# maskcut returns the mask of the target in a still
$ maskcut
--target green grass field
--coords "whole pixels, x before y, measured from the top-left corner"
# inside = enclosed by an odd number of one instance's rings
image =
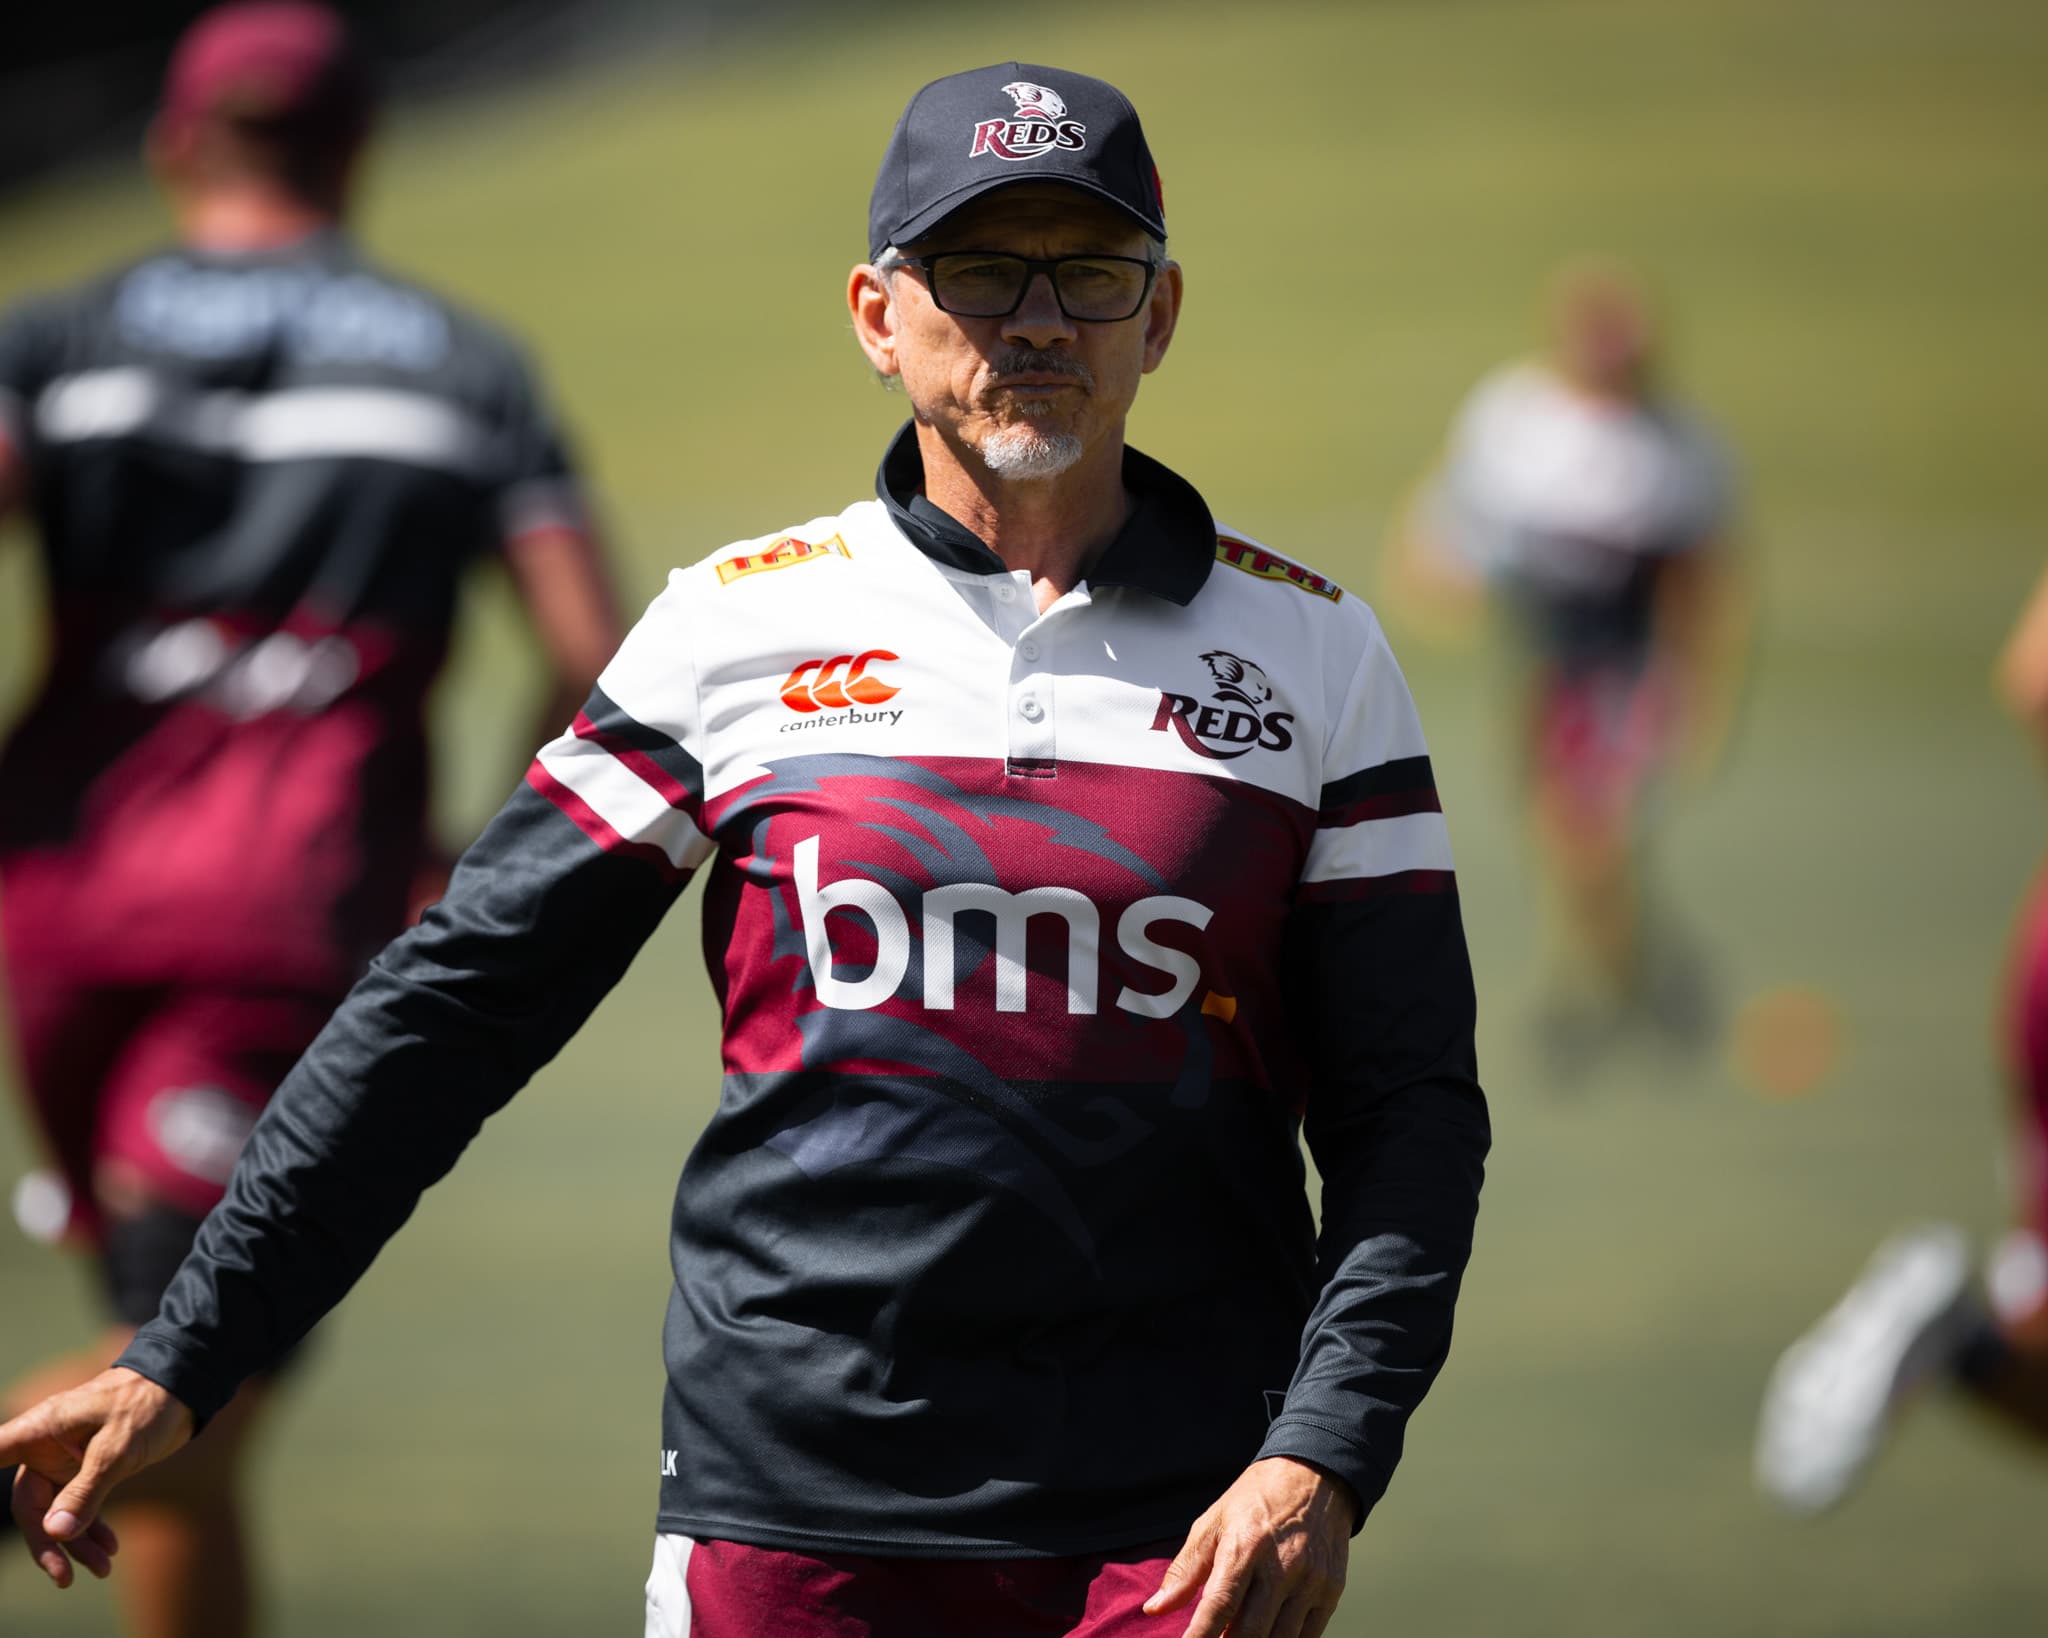
[[[1536,291],[1559,258],[1600,247],[1648,262],[1678,315],[1677,374],[1740,450],[1764,616],[1746,724],[1722,779],[1674,808],[1661,876],[1740,997],[1782,983],[1819,986],[1847,1019],[1843,1064],[1813,1097],[1768,1102],[1723,1069],[1635,1056],[1562,1096],[1534,1075],[1526,1024],[1545,943],[1514,815],[1493,673],[1482,660],[1403,648],[1432,736],[1460,858],[1498,1142],[1456,1349],[1391,1494],[1358,1545],[1340,1633],[1695,1638],[2033,1633],[2048,1599],[2039,1524],[2048,1471],[1948,1405],[1916,1418],[1870,1489],[1834,1518],[1796,1527],[1765,1512],[1746,1478],[1753,1410],[1768,1363],[1897,1220],[1939,1213],[1989,1232],[2005,1213],[1992,1010],[2002,938],[2043,831],[2039,769],[1987,688],[1989,661],[2047,548],[2048,11],[2028,0],[1391,1],[1377,6],[1138,4],[1006,13],[934,7],[787,29],[697,61],[660,60],[514,97],[401,117],[372,174],[365,233],[394,260],[485,305],[535,340],[601,481],[636,598],[672,563],[858,497],[902,408],[868,378],[839,306],[880,144],[909,89],[945,70],[1014,55],[1086,68],[1123,84],[1146,112],[1190,289],[1181,337],[1136,411],[1135,439],[1200,482],[1221,517],[1367,590],[1383,521],[1476,373],[1529,341]],[[713,1021],[686,906],[579,1042],[491,1128],[340,1313],[262,1452],[257,1482],[280,1634],[576,1635],[635,1631],[650,1539],[667,1197],[717,1086]],[[439,704],[453,822],[479,820],[518,764],[523,649],[501,594],[489,594]],[[128,175],[68,180],[0,205],[0,298],[74,275],[161,232],[150,198]],[[84,1273],[0,1235],[0,1377],[90,1333]],[[113,1630],[105,1588],[53,1596],[21,1561],[0,1570],[0,1632],[54,1638]],[[0,563],[0,686],[18,696],[34,666],[30,554]],[[0,1117],[0,1174],[26,1162],[26,1133]]]

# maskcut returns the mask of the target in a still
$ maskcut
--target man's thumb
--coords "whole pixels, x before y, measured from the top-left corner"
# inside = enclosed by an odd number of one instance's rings
[[[82,1534],[96,1518],[106,1492],[114,1481],[111,1465],[96,1440],[87,1450],[80,1471],[59,1493],[44,1517],[44,1528],[57,1540],[70,1540]]]

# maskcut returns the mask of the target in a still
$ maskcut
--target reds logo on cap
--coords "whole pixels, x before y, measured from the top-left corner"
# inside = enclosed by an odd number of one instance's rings
[[[1051,88],[1028,81],[1014,81],[1001,88],[1016,102],[1016,117],[985,120],[975,125],[969,158],[988,154],[1010,162],[1032,159],[1056,148],[1077,151],[1086,147],[1084,123],[1068,118],[1065,100]]]

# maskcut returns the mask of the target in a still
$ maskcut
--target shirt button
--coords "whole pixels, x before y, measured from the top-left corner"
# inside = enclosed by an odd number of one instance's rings
[[[1018,708],[1020,715],[1028,721],[1037,722],[1043,715],[1043,707],[1035,697],[1027,696],[1020,701]]]
[[[1014,602],[1017,595],[1015,585],[1005,581],[998,584],[995,590],[996,599],[1003,604],[1010,604]]]
[[[1019,654],[1025,661],[1036,661],[1040,655],[1040,647],[1036,641],[1026,638],[1019,646]]]

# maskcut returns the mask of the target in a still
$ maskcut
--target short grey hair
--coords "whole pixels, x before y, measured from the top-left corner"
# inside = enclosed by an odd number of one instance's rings
[[[907,263],[906,253],[894,244],[886,247],[876,256],[871,264],[886,286],[891,285],[895,277]]]

